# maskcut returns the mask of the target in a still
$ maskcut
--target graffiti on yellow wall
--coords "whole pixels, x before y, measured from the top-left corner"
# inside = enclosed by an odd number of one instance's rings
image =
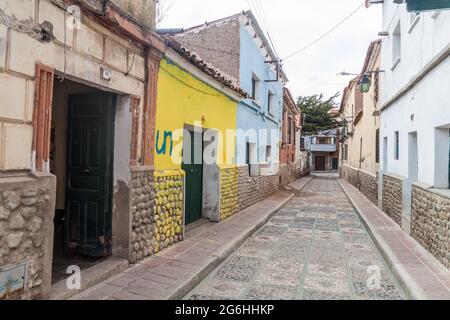
[[[181,162],[173,160],[181,155],[184,135],[183,129],[188,128],[200,127],[200,130],[211,129],[219,135],[224,141],[217,146],[217,165],[229,163],[229,159],[235,159],[236,152],[235,147],[236,143],[234,138],[230,140],[227,136],[227,130],[236,128],[237,101],[233,100],[208,84],[192,75],[166,58],[161,61],[158,83],[158,91],[156,117],[155,170],[173,170],[181,168]]]

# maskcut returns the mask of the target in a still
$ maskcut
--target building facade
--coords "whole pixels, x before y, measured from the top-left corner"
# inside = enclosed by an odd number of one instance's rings
[[[282,126],[282,134],[281,132],[282,142],[280,148],[280,183],[283,187],[295,180],[302,175],[301,168],[300,142],[301,132],[301,114],[288,88],[284,88],[284,92]]]
[[[383,5],[383,29],[390,34],[382,40],[381,67],[385,72],[381,76],[382,91],[380,96],[381,112],[380,139],[382,145],[380,158],[382,171],[381,180],[382,209],[447,267],[450,267],[450,243],[448,223],[450,214],[450,154],[450,98],[446,90],[448,76],[450,69],[450,35],[447,31],[450,27],[450,11],[408,12],[405,4],[396,4],[391,1],[385,1]]]
[[[160,58],[165,50],[165,45],[159,37],[143,29],[141,21],[122,9],[120,1],[75,1],[41,0],[5,1],[0,2],[0,89],[2,97],[0,101],[0,269],[2,281],[11,277],[8,283],[0,283],[0,298],[48,298],[60,271],[65,273],[66,252],[95,259],[112,256],[133,262],[149,254],[145,249],[147,238],[135,238],[134,228],[146,229],[155,198],[148,187],[152,182],[154,129],[156,82]],[[154,1],[145,1],[146,8],[154,13]],[[148,28],[153,28],[154,15],[148,15]]]
[[[246,94],[224,78],[217,71],[210,68],[203,61],[194,59],[194,55],[173,40],[169,40],[169,46],[165,56],[161,63],[158,84],[158,102],[156,122],[155,169],[155,179],[160,187],[157,193],[159,212],[158,217],[161,221],[161,238],[166,238],[166,233],[171,236],[167,245],[173,242],[173,235],[178,235],[175,241],[181,240],[183,227],[204,218],[217,223],[238,212],[237,185],[236,147],[234,136],[228,136],[228,129],[233,133],[236,127],[237,104]],[[173,193],[174,200],[166,196],[167,190]],[[167,214],[173,221],[166,227]],[[185,206],[185,220],[183,224],[183,202]],[[171,210],[172,204],[176,206],[176,210]],[[169,208],[165,207],[169,203]]]
[[[249,95],[246,99],[241,99],[237,109],[236,135],[237,139],[235,164],[238,168],[238,206],[241,210],[265,198],[278,189],[279,185],[279,162],[280,136],[282,121],[283,89],[287,79],[280,67],[278,59],[251,11],[241,13],[182,31],[174,36],[177,41],[215,68],[231,78],[233,82]]]
[[[362,93],[359,85],[360,77],[353,79],[345,89],[344,92],[340,110],[340,117],[345,125],[341,129],[340,142],[340,148],[341,162],[340,173],[341,177],[350,182],[375,204],[378,205],[378,182],[380,155],[379,140],[379,76],[381,58],[380,54],[381,48],[381,41],[378,40],[371,43],[368,50],[361,75],[366,75],[370,77],[371,83],[370,90],[366,93]]]
[[[337,171],[339,167],[338,129],[334,129],[330,130],[324,131],[312,136],[304,136],[303,141],[305,146],[305,150],[309,155],[310,171]]]

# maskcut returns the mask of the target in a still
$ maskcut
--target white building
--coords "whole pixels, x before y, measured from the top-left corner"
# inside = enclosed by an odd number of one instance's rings
[[[333,129],[320,132],[318,134],[311,136],[304,136],[303,141],[305,149],[310,156],[309,162],[311,165],[311,171],[335,171],[339,169],[339,151],[337,146],[338,142],[337,135],[338,134],[337,129]]]
[[[448,223],[450,212],[450,133],[450,96],[448,91],[450,87],[450,11],[437,11],[417,13],[407,11],[406,3],[398,4],[391,0],[383,2],[383,30],[389,34],[383,38],[382,47],[381,100],[381,125],[380,130],[382,182],[379,187],[383,195],[380,204],[384,211],[448,267],[450,258]]]

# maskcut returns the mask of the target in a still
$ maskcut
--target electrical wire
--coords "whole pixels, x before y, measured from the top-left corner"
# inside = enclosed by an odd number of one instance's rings
[[[219,93],[215,93],[215,94],[204,91],[193,86],[187,83],[181,79],[162,66],[160,66],[160,68],[170,75],[173,78],[184,85],[196,91],[207,95],[214,96],[220,96],[220,94]]]
[[[263,17],[264,22],[265,20],[266,30],[267,34],[270,42],[275,52],[275,54],[277,57],[278,60],[279,58],[279,56],[276,43],[274,39],[272,37],[273,34],[272,29],[268,21],[267,16],[265,12],[264,8],[260,0],[255,0],[256,3],[259,7]]]
[[[337,24],[318,38],[299,50],[289,55],[282,59],[284,61],[288,59],[301,53],[319,42],[339,27],[356,14],[359,10],[365,6],[365,2],[359,6],[347,16]]]

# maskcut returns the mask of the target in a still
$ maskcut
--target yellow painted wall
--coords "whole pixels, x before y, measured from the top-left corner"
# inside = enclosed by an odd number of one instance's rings
[[[214,88],[194,77],[190,74],[174,64],[163,58],[160,66],[155,129],[157,134],[159,133],[159,140],[155,141],[158,147],[154,146],[155,158],[155,170],[173,170],[180,169],[180,165],[173,162],[170,153],[170,146],[169,137],[167,140],[165,153],[157,153],[158,148],[161,152],[165,132],[173,132],[178,129],[183,129],[185,125],[200,126],[204,128],[213,129],[222,132],[225,141],[226,139],[226,129],[235,129],[236,125],[237,103]],[[219,147],[218,154],[219,155],[217,163],[222,166],[226,160],[226,145],[224,140],[223,147]],[[182,139],[173,142],[173,151],[177,150],[177,144],[180,151],[181,149]],[[235,159],[236,154],[235,139],[232,140],[232,158]]]

